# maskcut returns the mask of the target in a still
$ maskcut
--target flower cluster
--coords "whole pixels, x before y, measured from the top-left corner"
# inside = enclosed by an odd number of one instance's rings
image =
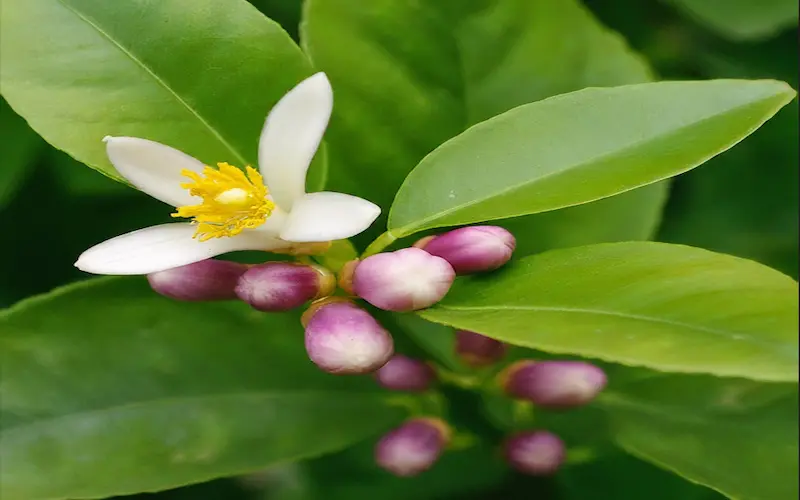
[[[522,360],[514,362],[497,371],[491,368],[503,359],[506,352],[505,344],[474,332],[459,330],[455,332],[454,353],[465,366],[475,368],[480,372],[488,369],[491,376],[478,376],[513,400],[544,410],[562,411],[582,406],[592,401],[606,385],[606,376],[602,369],[589,363],[580,361],[550,361]],[[414,476],[431,468],[453,442],[454,430],[440,417],[415,417],[383,436],[375,447],[375,460],[380,467],[397,476]],[[527,429],[516,429],[503,443],[502,453],[508,464],[521,473],[538,476],[554,474],[566,459],[566,444],[555,434],[544,429]],[[397,354],[373,374],[382,387],[395,391],[420,392],[433,390],[438,378],[435,370],[428,363]]]
[[[372,374],[379,385],[389,390],[415,393],[430,392],[442,373],[435,365],[394,353],[393,338],[360,301],[385,311],[408,312],[430,307],[444,298],[458,275],[495,271],[510,260],[516,244],[513,234],[498,226],[470,226],[423,238],[410,247],[347,262],[335,275],[310,257],[327,251],[332,241],[352,237],[369,227],[381,211],[368,200],[333,192],[306,193],[306,174],[321,140],[332,110],[332,91],[326,76],[320,72],[300,83],[278,102],[267,117],[259,142],[259,171],[248,166],[241,170],[223,162],[213,168],[169,146],[134,137],[105,137],[107,153],[118,172],[137,188],[176,208],[172,216],[192,220],[138,230],[101,243],[83,253],[74,265],[94,274],[145,275],[154,292],[182,301],[241,300],[260,312],[279,312],[305,307],[301,318],[308,356],[320,369],[333,374]],[[503,369],[497,379],[506,395],[544,408],[563,409],[587,403],[605,386],[605,373],[590,364],[567,361],[519,361]],[[398,476],[413,476],[430,468],[454,441],[453,431],[441,417],[442,411],[433,416],[417,416],[385,435],[375,447],[377,465]],[[505,458],[516,469],[531,474],[553,473],[565,458],[564,445],[557,436],[542,430],[516,433],[505,442]],[[506,355],[506,345],[478,333],[461,330],[455,333],[454,354],[467,366],[485,375]],[[271,261],[251,266],[212,258],[236,250],[262,250],[296,257],[296,261]]]

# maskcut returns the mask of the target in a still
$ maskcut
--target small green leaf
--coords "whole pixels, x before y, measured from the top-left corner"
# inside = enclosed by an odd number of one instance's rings
[[[747,380],[654,374],[602,394],[596,403],[606,411],[612,424],[615,441],[624,449],[638,457],[670,470],[690,480],[712,488],[735,500],[784,500],[798,497],[798,394],[796,384],[763,384]]]
[[[442,302],[419,313],[425,319],[478,332],[509,343],[550,352],[582,355],[619,363],[671,371],[736,376],[769,381],[798,381],[798,284],[785,275],[754,262],[685,246],[639,242],[595,245],[554,251],[524,258],[495,274],[459,279]]]
[[[499,219],[552,210],[605,198],[682,173],[731,147],[756,129],[796,95],[786,83],[775,81],[717,80],[701,82],[661,82],[601,89],[592,88],[521,106],[477,125],[442,145],[422,160],[400,188],[390,213],[388,227],[395,236],[405,236],[424,229]]]
[[[338,240],[333,242],[329,250],[315,259],[323,266],[337,274],[347,262],[358,258],[359,254],[353,245],[349,240]]]
[[[258,137],[268,111],[286,91],[313,71],[299,48],[281,28],[243,0],[196,0],[188,10],[184,0],[165,0],[157,2],[108,2],[101,0],[5,0],[0,25],[4,40],[0,47],[0,89],[13,108],[49,143],[116,180],[122,180],[108,161],[101,139],[107,135],[140,137],[158,141],[181,150],[209,164],[224,161],[239,165],[256,165]],[[322,155],[318,155],[313,169],[324,168]]]
[[[0,365],[2,369],[2,397],[0,401],[0,496],[5,500],[96,498],[169,488],[222,476],[239,474],[269,466],[341,449],[398,423],[402,417],[368,379],[333,377],[319,371],[306,357],[302,342],[302,329],[296,314],[260,314],[237,303],[196,304],[175,302],[153,294],[143,278],[111,278],[80,283],[19,304],[0,317]]]
[[[36,134],[8,105],[5,99],[0,98],[0,129],[2,133],[0,137],[0,150],[3,154],[0,170],[0,210],[12,196],[28,171],[34,167],[33,162],[37,153],[41,150],[42,142]]]
[[[794,0],[668,0],[689,16],[713,31],[731,40],[740,41],[760,39],[768,37],[798,24],[798,3]]]

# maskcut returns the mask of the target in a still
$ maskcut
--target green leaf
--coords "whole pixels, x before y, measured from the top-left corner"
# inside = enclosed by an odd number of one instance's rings
[[[232,475],[341,449],[398,423],[403,416],[390,407],[370,380],[327,376],[315,368],[304,353],[301,327],[296,314],[261,315],[238,303],[194,304],[171,301],[153,293],[142,278],[111,278],[80,283],[22,303],[4,313],[0,330],[0,363],[3,383],[0,401],[0,496],[5,500],[24,500],[102,497],[163,489],[226,475]]]
[[[785,83],[769,80],[753,81],[718,80],[702,82],[660,82],[603,89],[593,88],[559,96],[519,107],[475,126],[439,147],[420,162],[401,187],[390,212],[388,228],[396,236],[405,236],[424,229],[492,220],[552,210],[600,199],[679,174],[730,148],[757,128],[794,97],[796,93]]]
[[[33,162],[42,145],[41,141],[29,127],[8,105],[5,99],[0,98],[0,129],[2,133],[0,137],[0,149],[3,153],[2,164],[0,168],[0,210],[13,195],[26,174],[33,166]]]
[[[108,2],[101,0],[5,0],[0,26],[3,36],[0,46],[0,89],[13,108],[49,143],[116,180],[122,180],[108,161],[101,139],[107,135],[142,137],[167,144],[208,163],[227,161],[240,165],[256,165],[258,136],[267,112],[285,92],[313,71],[299,48],[281,28],[243,0],[196,0],[188,10],[184,0],[165,0],[157,2]],[[322,154],[313,168],[321,168]]]
[[[111,178],[100,173],[95,170],[87,168],[82,164],[63,152],[49,146],[45,154],[45,159],[58,183],[66,192],[77,197],[88,197],[103,196],[118,199],[124,196],[133,196],[139,193],[127,185],[116,182]],[[134,221],[126,221],[130,223]]]
[[[516,239],[515,256],[520,257],[552,249],[572,247],[598,243],[644,240],[651,239],[657,231],[668,195],[667,180],[662,182],[639,188],[614,196],[585,204],[543,213],[500,221],[499,225],[511,231]]]
[[[735,149],[735,154],[726,154],[712,160],[707,167],[696,170],[681,178],[678,191],[680,195],[671,209],[659,234],[659,240],[692,245],[756,260],[798,277],[798,256],[800,197],[797,187],[799,181],[797,137],[800,130],[797,103],[793,102],[766,124],[756,134]]]
[[[690,247],[657,243],[632,242],[604,244],[552,251],[518,260],[499,272],[484,276],[459,278],[444,300],[434,307],[418,312],[425,319],[482,333],[509,343],[556,353],[577,354],[625,364],[678,372],[707,373],[772,381],[798,381],[798,286],[791,278],[754,262]]]
[[[797,2],[793,0],[668,0],[673,4],[692,18],[706,27],[727,38],[737,41],[761,39],[771,36],[782,30],[797,26],[799,11]]]
[[[627,47],[619,35],[603,27],[579,2],[572,0],[492,0],[421,2],[405,0],[376,0],[367,3],[353,0],[308,0],[302,30],[304,47],[317,66],[328,73],[336,93],[336,107],[328,133],[333,188],[365,197],[387,209],[406,175],[430,151],[473,124],[526,103],[590,86],[610,86],[647,81],[652,77],[645,61]],[[626,240],[650,238],[657,225],[667,186],[651,186],[585,207],[568,208],[545,216],[536,215],[513,221],[521,253],[529,248],[552,248],[577,240],[583,244],[619,239]],[[358,240],[368,242],[380,228],[380,222]],[[375,182],[376,167],[380,172],[380,182]]]
[[[708,489],[697,486],[669,472],[660,469],[640,460],[619,453],[613,456],[606,457],[598,461],[562,469],[557,477],[564,500],[582,500],[597,498],[598,492],[602,492],[603,497],[618,500],[640,500],[644,498],[651,500],[721,500],[723,497]]]
[[[634,455],[668,469],[695,482],[711,487],[736,500],[783,500],[798,497],[798,401],[797,384],[762,384],[747,380],[653,374],[602,394],[597,404],[606,410],[612,423],[614,438],[621,447]]]

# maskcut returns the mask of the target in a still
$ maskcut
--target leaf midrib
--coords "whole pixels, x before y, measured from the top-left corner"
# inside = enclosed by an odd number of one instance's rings
[[[242,164],[248,164],[244,156],[235,148],[194,108],[185,100],[164,80],[160,77],[142,60],[116,40],[107,32],[86,16],[64,0],[58,0],[66,9],[92,28],[105,38],[120,51],[142,69],[170,94],[216,138],[224,147],[228,149],[238,162]]]
[[[608,316],[667,325],[705,333],[709,333],[720,337],[729,338],[733,335],[738,335],[740,340],[747,340],[754,345],[784,348],[784,345],[775,341],[767,341],[742,332],[731,332],[669,319],[618,311],[558,306],[535,306],[513,305],[478,306],[458,306],[440,305],[435,308],[456,311],[476,312],[485,311],[498,311],[502,310],[511,311],[558,312],[592,315]]]
[[[317,390],[293,391],[246,391],[230,393],[204,394],[199,395],[166,397],[116,404],[100,408],[96,408],[71,412],[6,427],[0,429],[0,436],[8,437],[9,433],[28,432],[31,428],[46,427],[58,421],[85,417],[129,409],[134,410],[152,405],[167,405],[181,404],[194,401],[221,399],[236,399],[259,398],[263,399],[298,398],[304,398],[313,397],[317,398],[330,397],[339,398],[343,396],[364,397],[364,398],[375,397],[377,403],[381,394],[364,392],[352,392],[340,390],[325,391]]]

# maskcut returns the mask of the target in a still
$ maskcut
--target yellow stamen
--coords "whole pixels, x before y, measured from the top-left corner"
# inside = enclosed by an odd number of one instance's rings
[[[249,228],[254,228],[263,224],[275,208],[274,203],[266,198],[268,191],[260,174],[249,166],[245,167],[246,173],[241,170],[226,163],[217,163],[217,169],[206,166],[201,174],[185,169],[180,173],[193,181],[180,185],[193,195],[203,198],[202,204],[178,207],[173,217],[192,218],[197,227],[194,237],[203,242],[213,238],[234,236]]]

